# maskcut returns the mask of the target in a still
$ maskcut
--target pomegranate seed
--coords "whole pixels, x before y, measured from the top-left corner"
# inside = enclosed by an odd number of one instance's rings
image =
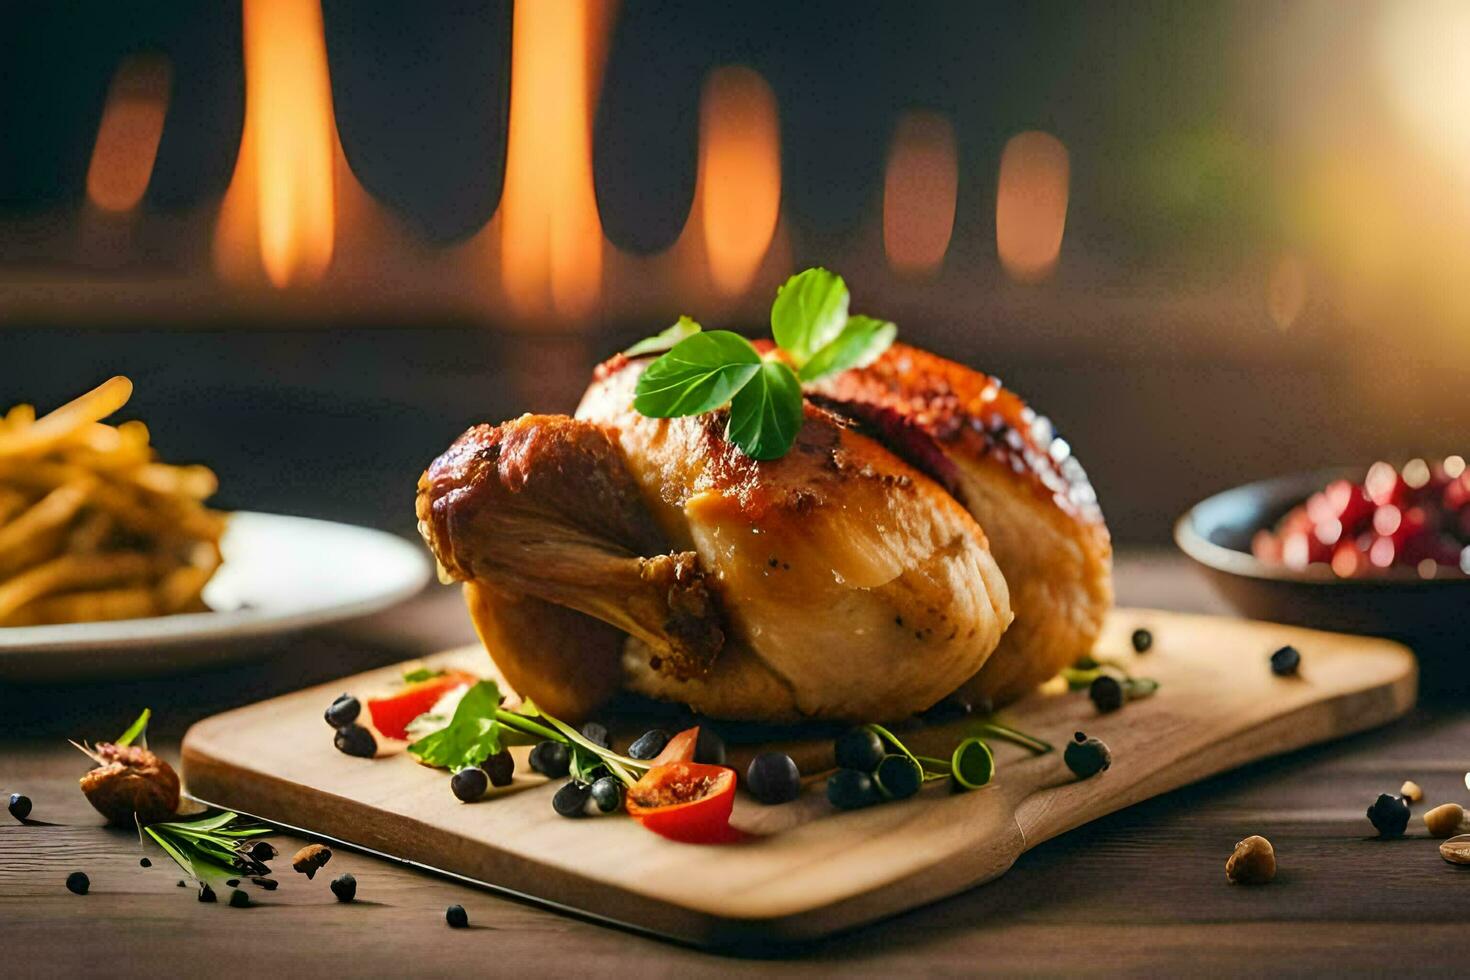
[[[1343,578],[1354,578],[1363,575],[1368,569],[1367,557],[1354,541],[1341,541],[1334,551],[1331,561],[1331,567],[1337,576]]]
[[[1316,524],[1313,529],[1313,535],[1318,542],[1330,548],[1336,545],[1342,536],[1343,530],[1342,524],[1338,520],[1329,518]]]
[[[1266,530],[1260,530],[1253,536],[1251,545],[1252,553],[1258,560],[1270,564],[1281,564],[1283,560],[1281,543],[1275,534]]]
[[[1378,506],[1373,516],[1372,524],[1374,532],[1381,537],[1385,537],[1393,535],[1398,531],[1402,523],[1402,513],[1398,507],[1390,504]]]
[[[1404,496],[1404,486],[1397,472],[1390,464],[1381,461],[1373,464],[1370,468],[1364,482],[1364,487],[1368,496],[1372,502],[1380,506],[1402,503]]]
[[[1374,540],[1369,550],[1369,560],[1376,568],[1388,568],[1393,565],[1397,550],[1392,539],[1387,537],[1380,537]]]
[[[1320,525],[1328,521],[1337,521],[1340,512],[1325,492],[1319,492],[1311,495],[1305,503],[1305,511],[1311,522],[1315,525]]]

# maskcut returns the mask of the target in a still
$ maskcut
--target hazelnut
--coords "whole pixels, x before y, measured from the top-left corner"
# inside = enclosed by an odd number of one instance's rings
[[[145,824],[167,819],[175,814],[180,800],[180,780],[170,765],[149,751],[137,746],[120,746],[110,743],[100,743],[88,754],[98,765],[80,778],[80,787],[90,803],[112,824],[131,827],[135,821]]]
[[[1233,884],[1266,884],[1275,877],[1277,864],[1273,847],[1267,839],[1258,835],[1253,835],[1239,842],[1225,865],[1227,880]]]
[[[1455,834],[1460,828],[1464,819],[1464,809],[1458,803],[1446,803],[1435,807],[1425,813],[1423,817],[1427,829],[1432,836],[1438,838],[1448,838]]]
[[[1421,802],[1423,798],[1423,792],[1420,786],[1415,782],[1411,780],[1406,780],[1402,785],[1400,791],[1400,795],[1412,802]]]
[[[292,862],[293,869],[297,872],[305,874],[309,879],[313,878],[316,871],[325,865],[332,858],[332,851],[323,844],[310,844],[297,851],[293,857]]]

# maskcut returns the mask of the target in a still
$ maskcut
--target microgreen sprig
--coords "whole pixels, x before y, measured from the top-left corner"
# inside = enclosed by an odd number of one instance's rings
[[[230,811],[220,812],[187,821],[157,822],[139,826],[140,841],[145,833],[188,875],[199,881],[220,880],[243,876],[262,877],[270,875],[271,870],[265,861],[253,856],[251,839],[272,833],[271,829]]]
[[[802,383],[872,362],[893,343],[897,327],[889,321],[849,314],[849,294],[843,278],[821,268],[812,268],[791,277],[779,288],[771,309],[771,326],[776,348],[763,356],[748,339],[728,330],[706,331],[690,317],[683,316],[671,327],[628,348],[627,356],[664,352],[640,375],[635,392],[634,409],[647,417],[666,418],[699,415],[730,405],[725,437],[753,459],[765,460],[783,457],[793,445],[803,417]]]
[[[962,740],[947,759],[915,754],[890,730],[878,723],[861,726],[876,735],[900,754],[911,760],[920,770],[923,782],[948,779],[959,790],[971,790],[986,785],[993,776],[995,765],[993,753],[982,735],[1016,744],[1035,755],[1045,754],[1054,750],[1050,743],[992,720],[983,720],[974,727],[975,734]]]

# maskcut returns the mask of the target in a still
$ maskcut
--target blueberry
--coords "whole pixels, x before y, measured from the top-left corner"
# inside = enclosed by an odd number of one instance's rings
[[[372,758],[376,753],[377,747],[374,737],[365,727],[355,724],[349,724],[337,730],[334,740],[335,747],[340,751],[351,756],[363,758]]]
[[[1404,835],[1410,815],[1410,808],[1405,797],[1386,794],[1380,794],[1371,806],[1367,808],[1366,815],[1374,827],[1382,838],[1396,838]]]
[[[1108,769],[1111,764],[1111,754],[1106,744],[1099,739],[1087,737],[1084,732],[1075,732],[1073,741],[1068,743],[1064,751],[1064,763],[1079,779],[1086,779]]]
[[[888,754],[881,760],[874,774],[874,779],[881,793],[889,799],[905,799],[917,793],[922,784],[923,774],[917,763],[906,755],[898,754]]]
[[[14,793],[9,796],[8,811],[18,821],[25,821],[32,810],[32,802],[29,797],[19,793]]]
[[[67,889],[74,894],[79,895],[87,895],[90,885],[89,877],[83,872],[79,871],[73,871],[66,879],[65,884]]]
[[[206,883],[200,882],[197,900],[202,903],[213,903],[217,902],[217,898],[213,889]]]
[[[829,802],[837,808],[847,810],[863,808],[881,801],[881,794],[869,775],[856,769],[842,768],[833,774],[827,781],[827,794]]]
[[[335,729],[340,729],[355,722],[359,716],[361,709],[361,703],[354,697],[345,693],[338,696],[324,712],[324,717],[328,725]]]
[[[882,741],[876,733],[864,728],[856,728],[846,732],[837,739],[834,746],[837,766],[870,774],[875,771],[886,752]]]
[[[249,907],[251,903],[249,896],[246,892],[237,888],[231,892],[228,904],[233,908],[242,908]]]
[[[614,776],[605,776],[596,780],[590,787],[590,797],[597,811],[604,814],[614,812],[622,807],[623,801],[623,784]]]
[[[455,904],[447,907],[445,915],[446,921],[451,928],[467,928],[469,923],[467,914],[463,906]]]
[[[1153,635],[1148,629],[1142,628],[1134,630],[1131,636],[1131,642],[1134,650],[1138,653],[1144,653],[1149,651],[1153,644]]]
[[[770,751],[757,755],[752,761],[747,771],[746,782],[747,789],[759,802],[769,805],[786,803],[796,799],[801,791],[800,773],[794,761],[786,753]]]
[[[545,740],[533,747],[529,757],[531,767],[536,771],[549,777],[556,778],[567,775],[571,756],[565,743],[552,740]]]
[[[1125,699],[1125,693],[1122,683],[1116,678],[1108,674],[1101,674],[1094,679],[1089,687],[1088,695],[1099,713],[1108,713],[1118,710],[1123,706]]]
[[[588,722],[582,726],[580,731],[584,738],[603,748],[610,748],[611,744],[608,730],[604,725],[594,722]]]
[[[1291,676],[1297,674],[1300,665],[1301,655],[1295,647],[1289,645],[1281,647],[1270,655],[1270,665],[1272,673],[1278,676]]]
[[[513,779],[515,765],[514,760],[508,749],[503,749],[498,753],[491,756],[481,763],[481,767],[487,774],[491,785],[498,787],[510,785]]]
[[[707,724],[700,724],[693,761],[697,763],[723,766],[726,762],[726,748],[724,740]]]
[[[974,704],[966,697],[956,692],[947,696],[923,712],[922,717],[924,721],[933,724],[940,724],[955,721],[968,716],[974,711]]]
[[[564,817],[573,818],[585,815],[585,810],[590,794],[590,787],[575,781],[568,781],[553,795],[552,804],[554,811]]]
[[[467,803],[476,801],[483,797],[489,786],[489,777],[483,768],[475,766],[465,768],[458,771],[451,777],[451,789],[456,798]]]
[[[357,883],[355,877],[348,872],[330,881],[330,888],[340,903],[351,903],[355,898]]]
[[[656,758],[664,749],[672,737],[669,732],[659,729],[647,731],[633,742],[628,751],[629,757],[639,760],[650,760]]]

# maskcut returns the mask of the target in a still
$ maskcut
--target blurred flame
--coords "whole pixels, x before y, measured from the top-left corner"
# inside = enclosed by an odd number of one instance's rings
[[[779,215],[781,181],[777,108],[772,90],[758,73],[744,66],[725,66],[715,69],[706,79],[701,99],[699,163],[696,194],[712,282],[716,289],[727,296],[742,293],[749,287],[771,245]]]
[[[1065,146],[1052,135],[1037,130],[1016,134],[1007,143],[1002,154],[998,183],[996,213],[997,250],[1003,266],[1012,279],[1022,282],[1037,282],[1049,277],[1057,262],[1064,233],[1069,191],[1069,157]]]
[[[170,98],[171,64],[166,58],[155,55],[133,55],[124,59],[112,81],[101,119],[87,175],[87,193],[90,201],[104,211],[129,212],[139,203],[150,181]]]
[[[249,278],[257,243],[260,261],[273,285],[280,287],[319,280],[332,259],[335,232],[334,179],[335,132],[320,5],[296,0],[245,0],[243,7],[246,90],[245,122],[236,166],[215,233],[216,266],[222,276],[236,280]]]
[[[899,120],[886,168],[883,204],[883,243],[890,265],[897,271],[912,274],[936,272],[943,260],[953,232],[958,180],[958,166],[954,130],[948,118],[935,112],[909,112]]]
[[[565,0],[522,0],[515,5],[513,17],[511,97],[504,197],[500,212],[502,278],[507,297],[516,313],[529,317],[549,311],[568,318],[586,317],[596,308],[601,290],[603,244],[593,185],[591,138],[591,108],[594,85],[593,69],[605,48],[598,31],[606,32],[608,6]]]
[[[1307,301],[1307,278],[1303,262],[1299,257],[1289,254],[1280,257],[1270,273],[1267,285],[1267,309],[1272,320],[1279,329],[1285,330],[1292,326],[1302,313]]]

